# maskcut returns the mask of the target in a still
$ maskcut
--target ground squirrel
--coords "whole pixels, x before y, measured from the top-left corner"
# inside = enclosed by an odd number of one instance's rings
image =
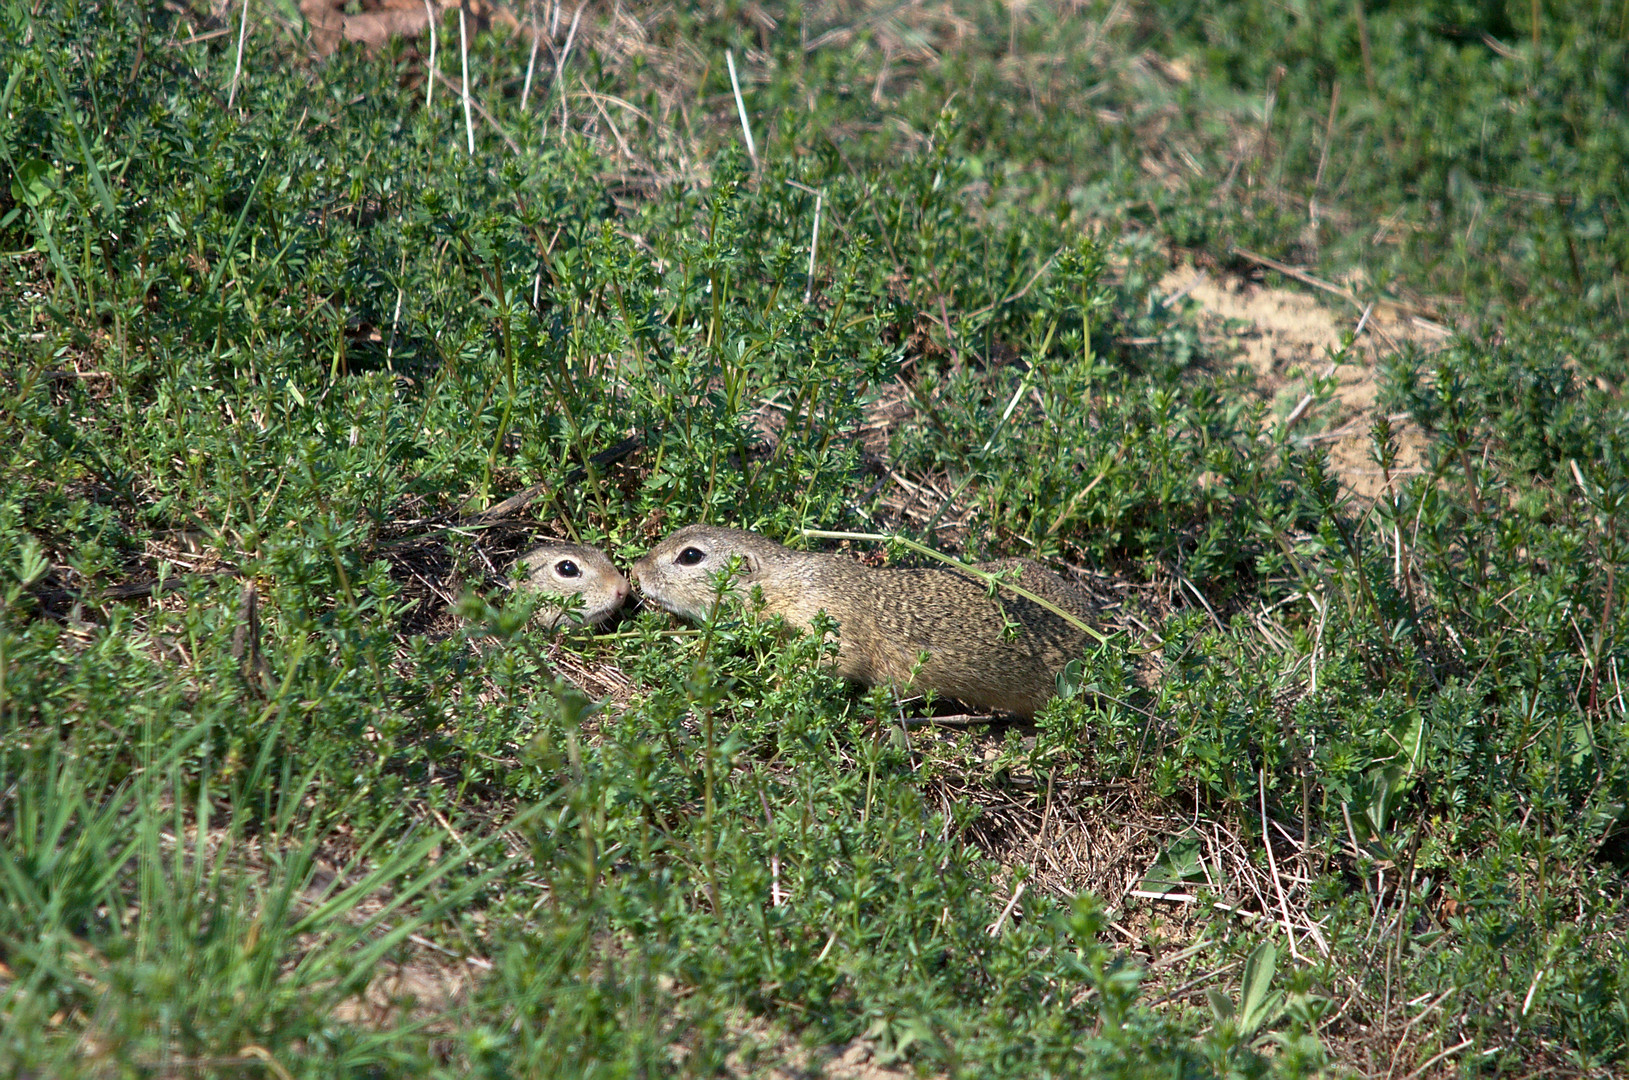
[[[787,624],[807,630],[815,614],[823,609],[838,625],[837,674],[870,685],[883,684],[955,698],[970,706],[1030,716],[1056,694],[1056,674],[1083,651],[1088,635],[1040,605],[1004,590],[993,596],[986,581],[955,569],[874,569],[842,556],[794,551],[748,531],[693,524],[674,532],[634,564],[630,573],[642,593],[661,607],[690,621],[704,621],[717,593],[714,581],[739,556],[741,565],[731,591],[739,597],[761,589],[767,613],[781,615]],[[1018,569],[1012,582],[1087,621],[1091,605],[1074,587],[1033,561],[1012,559],[976,565],[987,574]],[[928,654],[917,670],[919,654]]]
[[[600,625],[623,605],[630,592],[629,582],[604,553],[594,548],[559,541],[545,541],[522,555],[515,561],[527,575],[517,587],[555,598],[581,597],[581,606],[569,612],[546,600],[535,617],[549,630],[564,624]]]

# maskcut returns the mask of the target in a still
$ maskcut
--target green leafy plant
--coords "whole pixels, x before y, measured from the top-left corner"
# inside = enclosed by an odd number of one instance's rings
[[[0,269],[0,1018],[6,1067],[50,1075],[194,1071],[386,1076],[813,1071],[840,1052],[943,1075],[1307,1075],[1345,1069],[1609,1072],[1622,1062],[1625,755],[1625,530],[1623,21],[1617,7],[1301,4],[1116,5],[1078,5],[597,6],[470,33],[453,61],[456,20],[374,50],[327,46],[270,9],[67,4],[0,7]],[[847,555],[915,564],[1021,554],[1074,577],[1099,605],[1102,643],[1058,674],[1058,696],[1030,725],[962,718],[830,675],[831,640],[725,610],[699,630],[643,610],[593,634],[536,631],[508,566],[539,533],[601,545],[623,564],[690,520],[745,526],[808,547],[900,540]],[[1232,351],[1246,329],[1195,310],[1189,267],[1231,290],[1318,287],[1351,331],[1292,375],[1250,369]]]

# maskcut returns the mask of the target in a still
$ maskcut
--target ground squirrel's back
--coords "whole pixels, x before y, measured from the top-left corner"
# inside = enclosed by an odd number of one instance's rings
[[[516,559],[527,575],[518,587],[553,597],[581,597],[581,607],[569,613],[553,605],[543,604],[536,618],[549,628],[578,623],[598,625],[606,621],[627,599],[631,588],[628,581],[603,552],[587,546],[557,541],[544,541]]]
[[[793,551],[751,532],[697,525],[675,531],[632,566],[632,577],[644,594],[668,611],[697,622],[705,619],[717,593],[713,581],[738,558],[740,563],[732,593],[745,596],[755,586],[763,593],[766,610],[805,630],[822,609],[838,624],[837,673],[867,684],[886,684],[955,698],[970,705],[1030,716],[1056,693],[1056,674],[1085,648],[1087,635],[1049,609],[1003,589],[994,596],[984,580],[954,569],[873,569],[845,557]],[[1091,606],[1081,593],[1036,562],[1013,559],[977,565],[985,573],[1013,572],[1008,578],[1086,622]]]

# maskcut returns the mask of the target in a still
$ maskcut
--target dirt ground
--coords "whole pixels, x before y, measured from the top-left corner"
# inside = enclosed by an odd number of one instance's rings
[[[1274,406],[1274,417],[1298,415],[1292,429],[1299,438],[1329,444],[1331,462],[1348,494],[1368,500],[1383,490],[1383,475],[1371,458],[1369,428],[1377,413],[1377,375],[1380,359],[1411,342],[1426,350],[1443,347],[1452,332],[1446,327],[1394,306],[1375,305],[1367,314],[1348,304],[1345,313],[1311,289],[1271,288],[1238,276],[1204,272],[1183,264],[1163,278],[1161,291],[1170,296],[1185,290],[1184,301],[1197,307],[1202,327],[1214,346],[1235,346],[1256,377],[1259,390]],[[1399,445],[1398,475],[1409,475],[1423,468],[1424,436],[1405,413],[1390,415]],[[1329,372],[1343,334],[1363,327],[1344,363],[1333,366],[1336,385],[1332,403],[1301,406],[1312,380]]]

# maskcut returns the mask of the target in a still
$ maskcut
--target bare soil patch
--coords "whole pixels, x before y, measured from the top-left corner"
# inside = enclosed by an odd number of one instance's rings
[[[1384,475],[1370,457],[1370,425],[1378,414],[1378,373],[1381,360],[1411,342],[1428,351],[1443,347],[1452,331],[1397,306],[1376,303],[1367,311],[1340,312],[1306,291],[1266,286],[1244,276],[1219,274],[1182,264],[1166,275],[1160,286],[1168,295],[1186,290],[1185,299],[1197,308],[1200,327],[1210,344],[1224,353],[1232,347],[1255,376],[1259,395],[1273,403],[1275,418],[1297,417],[1292,427],[1297,437],[1328,445],[1331,464],[1347,493],[1367,500],[1384,489]],[[1405,414],[1391,414],[1399,445],[1397,476],[1424,470],[1426,437]],[[1297,413],[1314,380],[1332,373],[1336,383],[1332,400],[1321,405],[1310,403]],[[1332,363],[1344,334],[1362,327],[1343,363]]]

